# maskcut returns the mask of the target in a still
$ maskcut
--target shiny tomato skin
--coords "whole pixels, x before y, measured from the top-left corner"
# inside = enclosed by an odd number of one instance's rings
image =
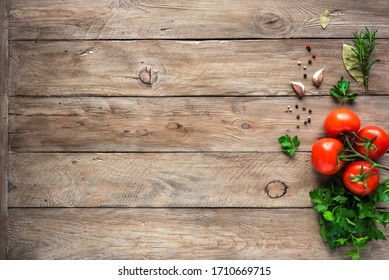
[[[342,175],[342,179],[344,184],[346,188],[354,194],[359,196],[363,196],[368,195],[374,192],[378,186],[380,179],[379,172],[378,168],[373,168],[368,174],[374,175],[365,179],[367,185],[367,189],[362,182],[352,182],[352,176],[359,175],[361,172],[361,168],[363,168],[363,172],[369,171],[367,170],[373,166],[369,162],[365,161],[356,161],[347,166]]]
[[[369,151],[368,157],[371,159],[377,159],[381,157],[388,151],[389,147],[389,137],[384,130],[380,127],[371,125],[372,126],[367,126],[363,128],[358,132],[358,136],[372,140],[375,136],[376,138],[373,143],[376,147],[376,149],[375,149],[371,147]],[[362,142],[358,139],[356,139],[355,149],[360,153],[364,155],[366,155],[366,147],[357,144]]]
[[[357,133],[359,131],[361,124],[360,117],[359,119],[358,115],[351,110],[346,108],[337,108],[330,112],[327,116],[324,121],[324,127],[326,134],[330,137],[337,137],[340,133],[345,132],[353,132]]]
[[[344,166],[344,161],[342,161],[338,165],[338,154],[342,147],[342,142],[336,139],[332,138],[322,138],[314,143],[312,147],[311,158],[312,163],[315,169],[320,173],[326,175],[331,175],[336,173]]]

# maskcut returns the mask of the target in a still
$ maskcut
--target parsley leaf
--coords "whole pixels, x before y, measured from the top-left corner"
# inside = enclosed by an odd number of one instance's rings
[[[300,144],[300,142],[297,136],[294,136],[293,140],[288,134],[286,134],[278,138],[278,142],[279,142],[282,148],[282,152],[283,152],[291,157],[293,156]]]
[[[351,251],[344,253],[347,256],[357,260],[360,256],[360,251],[364,249],[368,248],[368,243],[373,240],[387,240],[379,225],[385,226],[389,224],[389,212],[385,209],[376,208],[380,203],[389,201],[389,179],[383,181],[372,195],[361,197],[356,196],[347,190],[339,176],[332,177],[327,186],[317,188],[310,192],[310,197],[315,209],[318,213],[320,228],[320,234],[323,240],[331,250],[344,246],[351,247]]]
[[[341,78],[334,87],[330,89],[330,92],[333,97],[342,99],[344,103],[344,101],[352,101],[356,99],[357,97],[357,93],[347,93],[348,90],[350,85],[350,82],[344,79],[343,75]]]

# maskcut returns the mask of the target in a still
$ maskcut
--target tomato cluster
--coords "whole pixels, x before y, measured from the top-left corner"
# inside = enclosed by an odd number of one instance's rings
[[[371,194],[378,186],[380,179],[379,171],[377,167],[379,165],[372,161],[381,157],[389,150],[389,137],[381,127],[370,125],[360,129],[361,125],[360,117],[350,109],[344,108],[338,108],[329,113],[324,122],[324,128],[328,137],[320,139],[313,144],[311,156],[312,163],[314,167],[320,174],[331,175],[342,172],[341,176],[345,187],[353,193],[362,196]]]

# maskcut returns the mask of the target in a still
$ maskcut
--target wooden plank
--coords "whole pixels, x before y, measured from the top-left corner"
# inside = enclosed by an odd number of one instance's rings
[[[8,100],[8,61],[9,63],[8,54],[8,0],[1,0],[0,3],[0,77],[0,259],[6,259],[7,241],[7,172],[8,138],[8,129],[7,120],[8,110],[7,106]]]
[[[312,40],[311,45],[317,56],[309,66],[310,53],[305,48],[306,40],[255,40],[233,41],[95,41],[12,42],[10,47],[11,95],[32,96],[212,96],[260,96],[295,95],[288,81],[302,81],[306,86],[307,95],[328,95],[331,87],[339,80],[342,75],[351,80],[344,68],[341,56],[342,43],[352,43],[348,38],[344,40]],[[383,60],[373,67],[370,78],[370,94],[389,94],[389,86],[386,81],[389,70],[389,41],[381,41],[376,49],[375,56]],[[313,84],[311,78],[314,73],[325,66],[324,82],[318,90]],[[354,80],[350,88],[355,91],[362,91]],[[309,75],[306,81],[303,77],[304,73]],[[307,65],[307,71],[303,70],[303,64]],[[298,67],[297,62],[302,60],[302,65]]]
[[[9,176],[10,186],[8,207],[268,207],[312,207],[308,193],[316,187],[324,184],[326,179],[312,169],[309,153],[297,153],[292,161],[280,153],[137,153],[127,154],[117,153],[111,154],[101,153],[11,153],[9,157]],[[380,162],[389,166],[389,155]],[[382,172],[381,177],[389,177],[389,172]]]
[[[293,135],[298,135],[301,140],[300,151],[309,151],[313,142],[324,135],[323,120],[328,113],[337,106],[330,97],[307,97],[300,101],[296,97],[284,98],[237,97],[215,98],[182,97],[144,98],[28,98],[15,97],[10,99],[9,140],[11,150],[20,152],[29,151],[39,152],[68,151],[116,151],[160,151],[189,151],[270,152],[279,151],[278,137],[287,132]],[[389,131],[388,115],[389,99],[384,96],[360,96],[352,107],[362,120],[362,125],[377,124]],[[302,124],[309,116],[308,108],[312,110],[311,118],[312,122],[308,125]],[[285,112],[288,105],[294,108],[293,112]],[[299,104],[299,109],[294,109],[295,104]]]
[[[65,209],[61,208],[35,209],[11,208],[9,226],[9,259],[16,259],[345,259],[342,251],[330,252],[322,241],[320,236],[316,213],[310,209],[275,209],[271,210],[257,209],[112,209]],[[372,242],[368,252],[362,252],[362,259],[389,259],[389,241]],[[389,237],[388,231],[384,233]]]
[[[12,40],[31,39],[133,39],[156,38],[254,38],[349,37],[358,29],[373,25],[379,28],[381,37],[389,38],[389,26],[387,20],[389,5],[387,0],[372,0],[360,1],[346,0],[342,1],[328,0],[313,3],[307,0],[292,1],[286,0],[271,0],[253,1],[249,0],[231,1],[208,1],[204,0],[194,1],[178,0],[174,1],[162,0],[145,1],[139,0],[119,0],[113,1],[97,0],[11,0],[10,36]],[[327,7],[331,13],[329,27],[323,31],[319,22],[320,13]]]
[[[309,153],[297,154],[294,160],[290,160],[284,155],[276,153],[167,153],[104,154],[84,153],[57,154],[47,153],[11,153],[10,158],[10,171],[9,180],[12,187],[9,196],[9,207],[218,207],[311,207],[308,192],[320,184],[318,177],[311,167]],[[304,176],[304,183],[300,180]]]

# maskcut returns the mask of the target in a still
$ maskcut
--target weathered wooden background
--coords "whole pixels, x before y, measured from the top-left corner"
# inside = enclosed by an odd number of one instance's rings
[[[2,15],[1,42],[1,157],[1,192],[0,257],[14,259],[342,259],[344,251],[330,252],[320,238],[316,214],[312,209],[308,193],[327,179],[313,171],[310,161],[310,147],[315,140],[323,135],[322,122],[328,112],[339,105],[328,95],[329,89],[342,75],[347,76],[341,61],[342,43],[351,43],[354,32],[366,27],[378,27],[379,44],[374,54],[383,60],[373,68],[368,95],[353,81],[352,88],[362,94],[352,107],[361,117],[362,125],[378,124],[388,131],[389,85],[387,81],[389,70],[389,2],[385,0],[352,1],[262,0],[216,1],[116,0],[1,0]],[[301,139],[301,147],[293,160],[281,153],[277,138],[287,131]],[[365,259],[389,259],[389,242],[373,242],[370,249],[361,256]],[[311,75],[324,66],[325,74],[323,85],[317,90],[309,79],[304,81],[303,74]],[[307,95],[300,101],[290,87],[289,80],[302,81],[307,85]],[[330,12],[330,25],[323,31],[319,24],[319,15],[326,7]],[[308,108],[313,122],[306,126],[302,123],[309,115]],[[313,52],[318,55],[310,66],[307,61]],[[297,65],[298,60],[307,65],[307,72]],[[305,49],[306,42],[312,45],[312,53]],[[289,105],[294,109],[292,113],[284,112]],[[389,155],[382,160],[389,165]]]

